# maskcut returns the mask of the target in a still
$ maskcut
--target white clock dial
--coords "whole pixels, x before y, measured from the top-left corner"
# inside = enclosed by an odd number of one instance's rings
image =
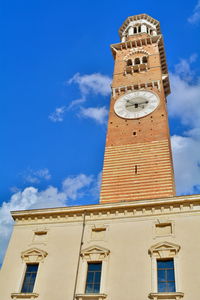
[[[121,97],[115,102],[114,109],[115,113],[119,116],[123,118],[130,119],[134,119],[143,117],[151,113],[158,107],[159,103],[159,98],[155,93],[148,91],[139,91],[135,92],[131,92],[126,94]]]

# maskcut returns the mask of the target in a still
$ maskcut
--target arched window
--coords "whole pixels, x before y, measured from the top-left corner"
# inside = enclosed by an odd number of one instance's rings
[[[134,27],[134,34],[137,33],[137,27]]]
[[[132,66],[132,61],[133,60],[129,59],[127,61],[127,66]]]
[[[142,59],[142,63],[147,63],[147,57],[145,55]]]
[[[140,58],[135,58],[135,62],[134,60],[135,65],[140,64]]]
[[[141,30],[141,26],[138,27],[138,31],[140,34]]]

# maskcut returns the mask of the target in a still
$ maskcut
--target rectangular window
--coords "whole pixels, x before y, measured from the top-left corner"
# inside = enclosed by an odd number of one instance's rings
[[[88,263],[88,269],[87,274],[86,287],[85,292],[86,294],[93,293],[95,294],[100,292],[100,285],[101,275],[102,263],[100,262],[93,263],[95,262],[91,263]]]
[[[158,285],[158,292],[175,292],[175,282],[174,267],[174,263],[173,259],[170,259],[166,260],[157,260],[157,267]]]
[[[38,264],[27,264],[26,269],[26,270],[22,287],[21,292],[22,293],[32,293],[33,291],[36,277],[38,268]]]

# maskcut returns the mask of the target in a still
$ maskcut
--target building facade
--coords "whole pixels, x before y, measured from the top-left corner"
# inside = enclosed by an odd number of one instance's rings
[[[199,298],[200,290],[200,195],[184,196],[175,196],[174,180],[166,105],[166,96],[170,93],[169,81],[162,37],[158,21],[145,14],[127,18],[119,31],[122,42],[111,46],[115,62],[110,110],[104,162],[100,204],[94,205],[20,211],[11,212],[15,223],[12,235],[0,274],[0,299],[75,300],[119,300],[176,299],[195,300]]]

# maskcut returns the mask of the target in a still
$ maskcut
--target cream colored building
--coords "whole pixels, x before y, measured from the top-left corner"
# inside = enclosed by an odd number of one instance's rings
[[[144,14],[127,18],[120,30],[121,42],[112,46],[115,61],[115,71],[112,89],[111,105],[100,204],[94,205],[20,211],[11,212],[15,223],[13,232],[0,274],[0,300],[19,299],[58,300],[124,300],[171,299],[198,300],[200,295],[200,195],[174,197],[173,169],[165,103],[166,96],[170,91],[162,38],[160,31],[159,22],[147,15]],[[124,71],[116,73],[116,69]],[[170,196],[163,196],[166,192]]]
[[[125,203],[107,204],[49,209],[29,211],[12,212],[15,222],[13,234],[9,245],[1,272],[0,285],[1,300],[16,299],[60,300],[79,299],[91,299],[128,300],[135,299],[139,300],[156,299],[177,299],[194,300],[199,299],[200,285],[200,236],[199,232],[200,224],[200,195],[161,199]],[[176,292],[168,293],[158,293],[156,259],[164,260],[169,258],[174,260]],[[102,262],[102,270],[100,288],[100,294],[86,294],[85,290],[88,262]],[[39,262],[39,267],[33,293],[25,294],[21,293],[22,284],[27,263],[34,263]],[[76,281],[77,268],[78,269],[78,277]],[[83,233],[83,244],[81,242]]]

